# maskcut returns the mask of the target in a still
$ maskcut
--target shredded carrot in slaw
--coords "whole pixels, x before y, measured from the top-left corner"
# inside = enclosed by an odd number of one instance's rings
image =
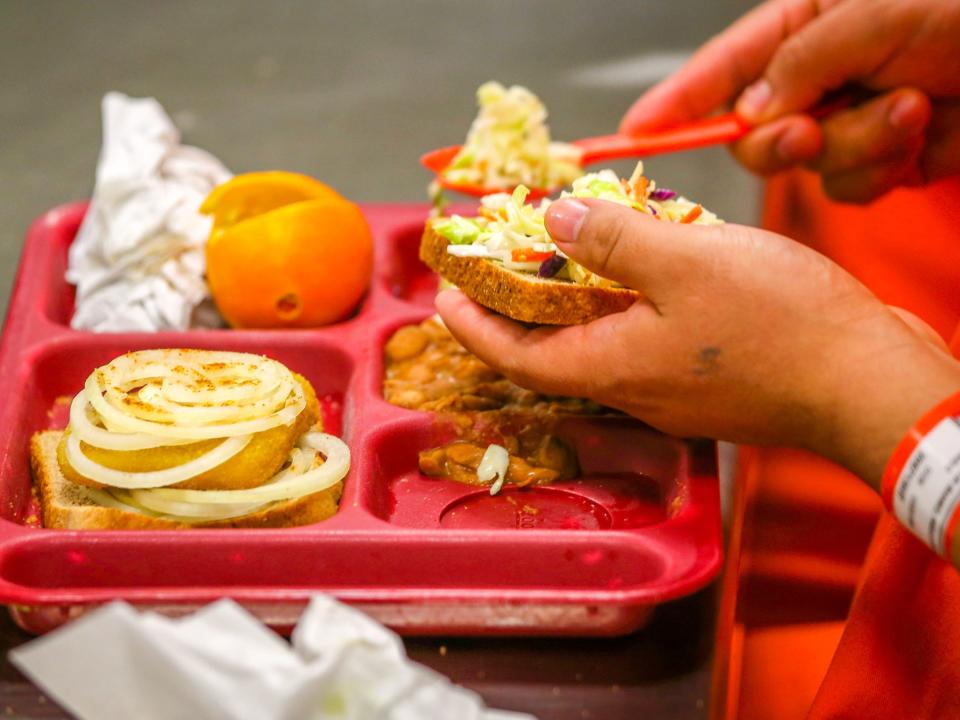
[[[641,175],[633,182],[634,197],[636,200],[645,202],[648,195],[649,180],[645,176]]]
[[[703,210],[702,206],[698,204],[689,210],[679,221],[681,223],[692,223],[702,214]]]

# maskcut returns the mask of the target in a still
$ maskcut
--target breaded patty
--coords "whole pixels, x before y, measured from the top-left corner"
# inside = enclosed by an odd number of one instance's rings
[[[307,406],[290,426],[282,425],[256,434],[242,451],[222,464],[189,480],[170,486],[176,488],[207,490],[221,489],[225,490],[242,489],[259,486],[280,470],[298,439],[320,421],[320,406],[315,392],[309,382],[300,375],[294,374],[304,391]],[[105,450],[81,443],[82,452],[91,460],[106,467],[127,472],[148,472],[177,466],[201,456],[223,441],[216,439],[178,446],[170,446],[134,451]],[[57,449],[59,465],[66,479],[75,483],[96,487],[104,487],[100,483],[79,474],[68,462],[66,454],[66,439],[69,434],[69,427],[61,439]]]

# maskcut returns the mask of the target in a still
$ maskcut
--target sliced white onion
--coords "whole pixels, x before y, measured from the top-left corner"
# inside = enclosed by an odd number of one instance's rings
[[[260,487],[243,490],[179,490],[168,487],[203,474],[242,452],[255,433],[293,423],[307,405],[303,387],[285,366],[268,358],[241,353],[173,349],[141,351],[125,354],[92,373],[70,407],[70,432],[66,445],[67,459],[77,472],[108,487],[87,489],[92,499],[104,506],[187,523],[207,521],[247,515],[274,502],[305,496],[327,489],[343,479],[350,469],[350,451],[340,439],[318,432],[306,433],[292,451],[284,467]],[[143,472],[121,471],[101,465],[84,454],[82,444],[107,450],[132,451],[187,444],[214,439],[223,441],[201,456],[173,468]],[[327,459],[315,467],[321,455]]]
[[[541,263],[537,262],[517,262],[510,260],[503,260],[502,263],[505,268],[518,271],[535,273],[539,270]]]
[[[193,405],[215,404],[225,402],[244,404],[261,400],[275,391],[284,379],[277,373],[273,373],[269,376],[237,378],[234,374],[211,371],[206,374],[213,382],[219,384],[212,388],[204,388],[170,377],[166,378],[164,385],[164,394],[170,401],[182,404]]]
[[[129,495],[128,491],[117,489],[105,490],[85,488],[90,497],[99,505],[124,511],[177,522],[188,523],[194,523],[219,520],[245,515],[258,509],[263,505],[245,506],[219,506],[190,507],[190,514],[173,514],[154,511],[135,502]]]
[[[96,370],[85,385],[88,392],[95,384],[102,399],[89,397],[107,424],[118,425],[116,417],[108,417],[101,406],[111,407],[130,420],[139,420],[168,425],[189,426],[249,420],[272,414],[282,408],[297,382],[290,370],[275,360],[251,354],[216,351],[168,349],[139,351],[125,354]]]
[[[165,396],[166,389],[156,385],[146,385],[137,394],[137,398],[153,410],[146,412],[140,412],[139,418],[148,420],[152,417],[154,421],[166,422],[163,418],[176,417],[176,424],[190,427],[228,421],[235,422],[262,417],[274,412],[283,406],[292,389],[292,383],[280,384],[270,395],[258,400],[241,404],[228,401],[218,405],[193,405],[174,402]]]
[[[156,448],[157,447],[190,444],[198,442],[194,439],[181,439],[165,438],[150,434],[136,433],[122,433],[99,427],[92,422],[89,411],[91,407],[86,398],[86,394],[82,391],[72,401],[70,409],[70,423],[71,433],[75,435],[83,442],[89,445],[106,450],[131,451]]]
[[[228,438],[208,452],[193,460],[174,467],[162,470],[142,472],[127,472],[106,467],[89,459],[81,450],[79,437],[71,433],[66,442],[66,455],[71,466],[82,476],[106,485],[123,488],[160,488],[188,480],[222,464],[243,450],[251,439],[250,435]]]
[[[502,446],[495,444],[491,444],[487,448],[477,469],[477,479],[484,483],[491,482],[490,495],[496,495],[501,489],[509,469],[509,463],[510,457],[508,451]]]
[[[197,490],[162,488],[146,491],[134,491],[130,493],[134,500],[141,502],[144,495],[149,491],[151,504],[155,507],[157,502],[170,501],[194,504],[217,504],[264,503],[300,497],[321,491],[333,486],[348,474],[350,466],[350,452],[348,446],[340,439],[326,433],[308,432],[301,438],[301,447],[307,447],[323,455],[326,459],[323,464],[300,475],[288,475],[279,480],[285,471],[281,471],[275,478],[258,487],[236,490]]]
[[[205,383],[204,378],[213,376],[267,379],[273,377],[286,377],[290,371],[279,362],[263,356],[237,352],[188,349],[149,349],[127,353],[116,358],[99,369],[106,383],[128,389],[140,385],[143,381],[169,378],[178,383],[187,383],[190,378]]]
[[[486,247],[482,245],[459,245],[449,244],[447,247],[447,253],[459,257],[489,257],[490,253]]]
[[[274,476],[270,481],[275,481],[283,479],[291,475],[300,475],[308,471],[316,459],[318,454],[316,450],[309,448],[294,447],[291,452],[289,461],[286,467]]]
[[[270,503],[223,504],[218,505],[178,502],[155,497],[149,490],[132,490],[112,489],[108,492],[118,500],[135,508],[139,508],[168,517],[173,517],[187,521],[198,521],[222,519],[247,515]]]
[[[125,503],[115,497],[112,492],[101,489],[86,487],[84,490],[90,498],[91,498],[99,505],[134,513],[138,513],[156,517],[157,514],[143,508],[137,507],[130,503]]]
[[[145,433],[167,438],[199,440],[238,436],[260,432],[282,425],[291,425],[306,405],[302,389],[299,383],[294,383],[288,404],[273,415],[234,423],[193,427],[185,427],[143,420],[126,415],[106,401],[101,393],[95,372],[87,380],[85,386],[86,397],[108,427],[131,433]]]

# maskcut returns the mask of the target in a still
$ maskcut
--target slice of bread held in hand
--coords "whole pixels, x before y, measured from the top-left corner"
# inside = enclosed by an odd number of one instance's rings
[[[567,281],[541,278],[534,274],[517,272],[485,258],[456,256],[448,252],[449,241],[435,230],[432,221],[428,221],[420,245],[420,259],[443,278],[455,285],[472,300],[502,315],[522,322],[553,325],[570,325],[587,323],[603,316],[625,310],[642,296],[636,291],[621,287],[601,287],[582,285]]]
[[[546,230],[545,216],[551,201],[545,200],[536,205],[525,203],[530,191],[521,184],[510,194],[498,193],[483,196],[476,217],[435,217],[428,220],[420,245],[420,259],[475,302],[512,319],[528,323],[555,325],[584,324],[610,314],[625,311],[643,297],[640,292],[598,275],[563,253]],[[587,198],[619,204],[662,222],[675,223],[718,224],[723,221],[699,205],[666,188],[659,188],[644,176],[641,162],[629,180],[620,179],[611,169],[588,174],[574,180],[570,191],[562,193],[561,198]]]

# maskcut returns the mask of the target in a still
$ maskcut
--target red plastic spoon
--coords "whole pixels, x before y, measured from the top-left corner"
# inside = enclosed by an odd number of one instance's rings
[[[601,161],[633,157],[641,158],[661,154],[688,150],[716,144],[726,144],[740,139],[751,130],[752,126],[733,112],[692,122],[669,129],[638,136],[616,134],[579,139],[571,143],[582,151],[580,165],[584,167]],[[469,183],[455,183],[444,179],[442,174],[462,147],[457,145],[437,149],[423,154],[420,159],[422,165],[436,174],[439,184],[446,189],[477,197],[498,192],[512,191],[513,188],[489,188]],[[817,120],[851,105],[854,99],[848,95],[842,95],[811,110],[808,114]],[[537,199],[557,192],[562,188],[531,188],[529,199]]]

